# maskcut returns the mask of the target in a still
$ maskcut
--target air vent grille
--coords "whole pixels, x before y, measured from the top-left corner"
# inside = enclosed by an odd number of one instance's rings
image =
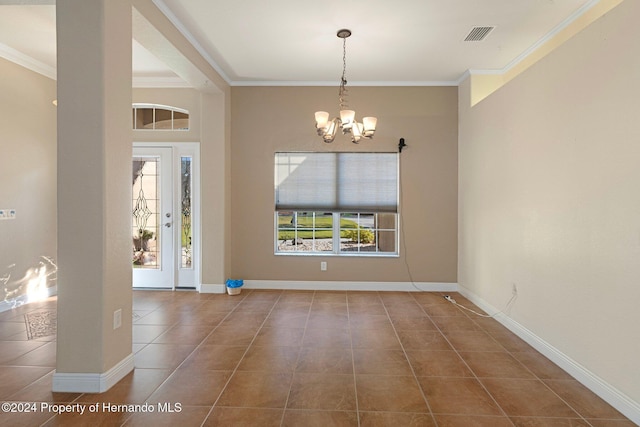
[[[488,35],[495,27],[491,26],[485,26],[481,27],[474,27],[469,33],[463,41],[481,41],[485,39]]]

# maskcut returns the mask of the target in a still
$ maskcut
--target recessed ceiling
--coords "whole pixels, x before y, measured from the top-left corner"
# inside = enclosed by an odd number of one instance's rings
[[[597,0],[396,0],[325,0],[321,3],[296,0],[152,0],[213,66],[221,71],[225,80],[234,85],[265,84],[337,84],[342,70],[342,40],[335,36],[338,29],[349,28],[353,34],[347,41],[347,77],[350,84],[455,84],[467,70],[504,70],[560,28],[597,3]],[[13,50],[55,71],[55,6],[15,6],[0,6],[0,51]],[[134,43],[134,77],[177,77],[169,68],[138,44]],[[482,41],[463,41],[474,27],[494,27]]]

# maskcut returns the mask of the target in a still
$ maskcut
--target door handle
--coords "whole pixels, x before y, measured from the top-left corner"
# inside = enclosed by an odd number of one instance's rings
[[[172,223],[170,222],[168,222],[164,224],[165,227],[170,228]]]

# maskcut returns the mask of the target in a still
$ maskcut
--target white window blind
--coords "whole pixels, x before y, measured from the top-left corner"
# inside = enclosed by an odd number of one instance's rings
[[[275,153],[275,197],[276,211],[378,212],[397,212],[398,198],[398,153],[290,153]]]

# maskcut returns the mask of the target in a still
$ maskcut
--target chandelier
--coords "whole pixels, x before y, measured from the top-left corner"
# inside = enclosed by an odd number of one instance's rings
[[[346,63],[346,39],[352,34],[350,30],[346,29],[342,29],[337,32],[337,37],[343,39],[343,70],[339,90],[339,116],[329,120],[329,113],[324,111],[319,111],[315,113],[316,128],[319,136],[321,136],[326,143],[332,143],[339,128],[341,129],[343,134],[351,134],[351,139],[353,143],[358,143],[362,137],[371,139],[375,132],[377,121],[377,117],[363,117],[362,123],[355,121],[355,111],[348,109],[346,100],[347,96]]]

